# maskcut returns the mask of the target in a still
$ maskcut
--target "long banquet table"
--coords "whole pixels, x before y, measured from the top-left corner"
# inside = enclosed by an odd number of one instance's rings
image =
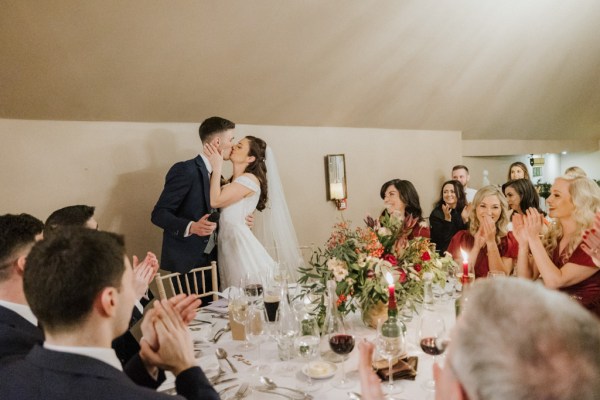
[[[216,331],[226,325],[227,319],[218,318],[202,308],[196,318],[202,320],[213,322],[213,326],[205,324],[191,326],[192,334],[196,343],[198,363],[209,377],[215,375],[220,361],[222,369],[226,371],[225,379],[236,378],[216,385],[216,391],[234,386],[222,395],[223,400],[232,396],[240,384],[248,382],[251,388],[261,386],[259,376],[250,372],[250,368],[258,363],[257,348],[246,351],[240,350],[241,341],[232,340],[231,332],[226,332],[216,344],[208,341]],[[395,396],[408,400],[419,399],[433,399],[433,392],[429,392],[422,387],[422,383],[432,377],[432,357],[423,353],[418,344],[417,334],[420,317],[416,313],[411,321],[407,323],[407,351],[409,356],[418,356],[419,360],[416,380],[401,380],[402,392]],[[301,389],[306,378],[301,371],[304,361],[298,358],[284,364],[277,356],[277,347],[274,339],[268,338],[261,343],[262,361],[270,367],[270,372],[263,374],[274,380],[278,385]],[[348,391],[361,392],[357,369],[358,351],[356,346],[343,366],[347,375],[354,383],[350,389],[340,389],[333,387],[332,382],[340,376],[341,370],[338,363],[335,375],[330,378],[317,380],[322,384],[319,389],[309,393],[315,399],[348,399]],[[375,342],[376,333],[374,329],[365,326],[358,314],[350,314],[345,318],[357,343],[363,338]],[[454,300],[437,301],[435,308],[444,318],[447,330],[451,329],[455,322]],[[225,348],[230,360],[238,370],[237,374],[232,373],[227,363],[223,360],[218,360],[214,354],[217,347]],[[281,399],[283,396],[253,390],[245,399]],[[174,386],[173,378],[168,376],[167,382],[158,390],[165,390]],[[298,395],[283,389],[278,389],[277,392],[293,397]],[[293,370],[290,372],[282,372],[285,368]]]

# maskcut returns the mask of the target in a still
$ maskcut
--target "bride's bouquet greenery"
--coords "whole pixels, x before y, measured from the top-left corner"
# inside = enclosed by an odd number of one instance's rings
[[[375,306],[388,302],[389,292],[385,274],[390,272],[394,280],[396,298],[400,308],[406,303],[414,309],[414,303],[423,302],[423,273],[430,272],[434,275],[434,282],[444,286],[447,268],[454,266],[454,261],[449,254],[441,257],[432,249],[428,238],[418,237],[408,240],[409,236],[418,221],[410,216],[403,218],[397,214],[387,215],[387,213],[377,220],[367,215],[364,227],[351,228],[350,224],[344,221],[334,225],[332,233],[323,249],[319,248],[313,253],[309,266],[301,268],[299,283],[302,287],[302,294],[317,295],[321,304],[316,308],[320,323],[324,317],[325,307],[326,282],[331,279],[336,281],[337,308],[343,315],[356,311],[359,307],[365,313]]]

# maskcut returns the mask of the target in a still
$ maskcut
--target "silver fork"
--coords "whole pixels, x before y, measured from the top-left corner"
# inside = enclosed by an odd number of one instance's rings
[[[249,389],[249,384],[246,382],[239,387],[239,388],[232,398],[232,399],[237,400],[243,399],[245,397],[250,393],[248,393]]]

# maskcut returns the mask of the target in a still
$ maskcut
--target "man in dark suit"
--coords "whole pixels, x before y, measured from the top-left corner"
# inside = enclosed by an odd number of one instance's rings
[[[177,163],[171,167],[166,176],[164,188],[152,212],[151,219],[153,223],[163,229],[163,239],[161,259],[161,267],[171,272],[188,273],[192,268],[207,266],[216,259],[215,243],[213,233],[216,228],[216,223],[207,220],[211,211],[209,194],[211,166],[206,156],[201,152],[196,158]],[[224,159],[228,159],[233,145],[235,123],[219,117],[211,117],[202,122],[199,129],[199,133],[202,144],[210,143],[221,151]]]
[[[8,214],[0,216],[0,364],[4,364],[11,359],[21,357],[28,353],[35,344],[42,343],[44,338],[42,332],[37,326],[37,320],[28,305],[23,290],[23,276],[26,258],[35,242],[41,238],[44,225],[41,221],[30,215],[26,214],[14,215]]]
[[[95,211],[95,207],[86,205],[72,205],[54,211],[46,220],[44,230],[46,237],[48,237],[58,230],[68,226],[82,227],[91,229],[98,230],[99,225],[94,216]],[[133,308],[129,326],[131,329],[143,316],[143,311],[148,299],[146,295],[150,283],[159,268],[157,257],[152,252],[148,252],[145,258],[140,262],[134,254],[133,259],[133,267],[135,278],[134,282],[135,286],[137,299]],[[121,363],[125,365],[140,349],[137,341],[131,332],[127,331],[121,336],[117,338],[113,341],[113,346]]]
[[[65,228],[33,247],[29,254],[23,280],[26,299],[44,328],[45,340],[43,346],[36,345],[24,359],[11,363],[9,367],[0,370],[0,392],[5,400],[114,399],[165,399],[174,398],[137,385],[120,371],[121,365],[111,347],[111,341],[126,330],[135,298],[132,267],[125,254],[123,237],[114,234],[81,228]],[[192,339],[183,319],[167,300],[156,302],[156,308],[149,310],[150,318],[145,324],[140,356],[149,374],[158,374],[158,366],[163,367],[175,374],[177,391],[188,399],[219,399],[200,367],[195,365]]]

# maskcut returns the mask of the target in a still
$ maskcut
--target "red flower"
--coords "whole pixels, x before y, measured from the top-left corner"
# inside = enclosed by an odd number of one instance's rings
[[[416,264],[415,263],[414,268],[416,272],[420,272],[422,268],[420,264]]]
[[[342,303],[346,301],[346,296],[344,294],[340,294],[338,297],[336,304],[337,307],[339,307]]]
[[[399,282],[402,283],[406,282],[407,276],[405,272],[406,271],[401,270],[399,271],[400,273]]]
[[[383,255],[382,259],[386,261],[387,261],[394,266],[397,266],[398,262],[396,257],[393,255],[388,253],[388,254]]]
[[[421,259],[424,261],[428,261],[432,258],[431,257],[428,251],[426,251],[422,254]]]

